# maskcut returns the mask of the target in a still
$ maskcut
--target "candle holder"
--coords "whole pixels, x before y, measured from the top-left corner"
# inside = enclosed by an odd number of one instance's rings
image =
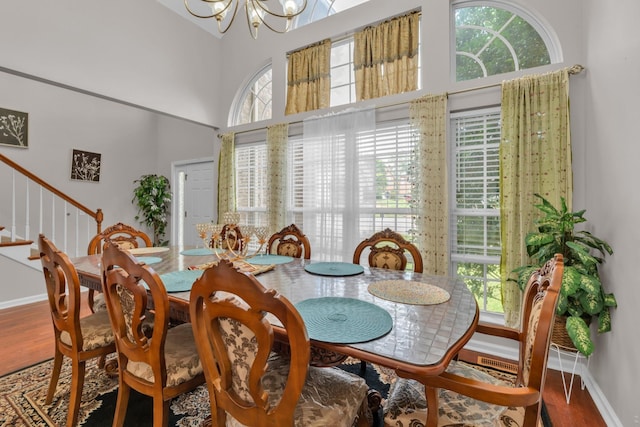
[[[261,253],[271,234],[267,226],[260,226],[240,225],[240,215],[236,212],[227,212],[223,214],[223,224],[204,223],[195,225],[200,237],[204,242],[206,247],[210,248],[219,259],[227,259],[231,261],[249,259]],[[250,244],[256,240],[259,246],[255,251],[250,252]]]

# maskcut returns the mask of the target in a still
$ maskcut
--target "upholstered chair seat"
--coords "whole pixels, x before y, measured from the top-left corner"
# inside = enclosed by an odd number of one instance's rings
[[[338,368],[318,368],[310,367],[307,378],[294,411],[294,427],[349,427],[357,425],[358,414],[364,414],[368,409],[364,406],[366,402],[362,396],[367,394],[368,387],[365,381]],[[281,398],[283,394],[290,368],[289,360],[273,353],[269,361],[267,370],[262,379],[262,385],[269,396],[269,401],[275,405]],[[226,427],[247,427],[228,415]]]
[[[438,426],[451,427],[467,426],[488,427],[513,427],[522,426],[524,415],[524,407],[505,407],[484,402],[444,389],[439,389],[439,405]],[[412,427],[423,426],[427,416],[427,404],[422,384],[414,380],[399,378],[391,387],[388,398],[385,404],[385,427]],[[496,385],[509,386],[513,385],[465,364],[452,361],[446,372],[464,377]]]
[[[475,332],[512,340],[519,343],[518,369],[513,384],[505,383],[468,365],[452,362],[445,372],[425,379],[424,384],[408,379],[398,379],[391,389],[385,407],[385,426],[392,427],[453,427],[468,426],[497,427],[536,427],[541,425],[541,405],[553,322],[563,275],[563,256],[557,253],[554,258],[531,275],[525,289],[519,329],[480,323]]]
[[[82,335],[82,351],[88,351],[109,345],[114,343],[114,337],[108,315],[106,311],[102,311],[90,315],[79,320],[80,327]],[[72,340],[69,332],[65,330],[60,333],[60,340],[68,346],[72,346]]]
[[[164,350],[165,360],[167,371],[166,385],[171,387],[176,386],[203,373],[202,367],[194,340],[192,328],[190,323],[186,323],[170,328],[167,332]],[[139,378],[143,379],[151,383],[155,382],[152,366],[144,362],[138,362],[129,360],[126,370]]]

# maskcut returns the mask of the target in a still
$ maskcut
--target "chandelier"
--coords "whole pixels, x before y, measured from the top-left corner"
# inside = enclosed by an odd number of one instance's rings
[[[292,19],[302,13],[307,5],[307,0],[195,0],[196,8],[192,10],[193,0],[184,0],[185,7],[190,14],[196,17],[207,19],[212,18],[216,19],[219,32],[223,34],[230,28],[237,14],[240,2],[243,1],[247,23],[252,37],[257,40],[258,28],[263,24],[272,31],[282,34],[291,28]],[[287,20],[276,25],[271,25],[269,21],[276,22],[282,19]],[[199,12],[202,8],[205,12]]]

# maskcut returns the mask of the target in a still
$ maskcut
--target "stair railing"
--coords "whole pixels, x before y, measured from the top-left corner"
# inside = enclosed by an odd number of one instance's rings
[[[20,241],[30,242],[40,233],[44,234],[62,250],[71,256],[85,256],[90,239],[101,232],[101,226],[103,219],[103,214],[101,208],[93,211],[0,153],[0,161],[10,168],[0,170],[0,200],[11,200],[10,204],[0,202],[0,225],[4,226],[9,232],[10,244]],[[32,223],[37,223],[37,232],[33,236]],[[10,216],[10,225],[5,223]]]

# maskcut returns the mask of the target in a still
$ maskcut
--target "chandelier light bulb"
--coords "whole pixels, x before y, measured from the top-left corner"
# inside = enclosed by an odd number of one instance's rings
[[[224,19],[227,13],[229,4],[230,1],[219,0],[221,1],[216,1],[211,3],[210,6],[214,15],[215,15],[216,19],[220,20]]]
[[[223,34],[230,28],[236,17],[239,6],[244,3],[246,17],[250,32],[253,37],[257,39],[257,29],[263,24],[270,30],[277,33],[284,33],[290,29],[293,18],[299,15],[305,10],[308,0],[278,0],[281,9],[274,5],[275,1],[259,0],[184,0],[185,7],[192,16],[205,19],[216,18],[219,32]],[[201,6],[206,5],[205,9],[211,11],[205,14],[198,8],[192,9],[190,3]],[[279,24],[275,21],[281,20]]]

